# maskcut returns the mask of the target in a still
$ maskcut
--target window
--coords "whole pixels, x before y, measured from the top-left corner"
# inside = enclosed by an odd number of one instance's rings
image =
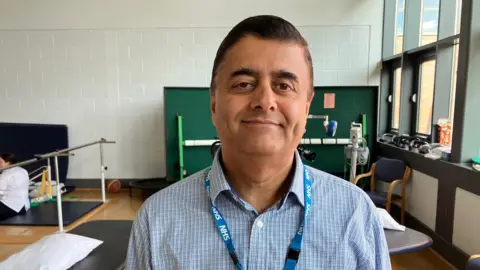
[[[435,78],[435,69],[436,59],[424,61],[420,65],[420,71],[418,101],[418,110],[417,133],[431,135],[431,125],[432,121],[433,105]]]
[[[393,91],[393,101],[392,114],[393,118],[392,127],[394,129],[399,129],[400,109],[401,85],[401,68],[396,68],[394,72],[394,77],[393,86],[394,84]]]
[[[456,82],[458,66],[458,54],[459,44],[457,43],[454,47],[454,53],[453,51],[454,57],[453,56],[452,75],[452,80],[450,96],[449,116],[450,124],[451,122],[453,127],[453,124],[454,113],[455,103],[456,83]]]
[[[439,11],[439,0],[423,0],[422,7],[421,33],[420,45],[425,45],[433,42],[437,40],[438,33]]]
[[[459,32],[462,2],[464,6],[465,0],[394,0],[385,2],[384,25],[384,41],[383,46],[386,52],[393,52],[393,56],[387,53],[383,56],[381,80],[387,82],[381,84],[381,115],[379,126],[380,132],[403,134],[423,138],[430,142],[436,142],[438,133],[434,130],[438,123],[453,122],[457,77],[456,71],[460,37]],[[409,48],[404,47],[404,41],[414,41],[418,44],[409,44]]]
[[[403,48],[403,40],[404,20],[404,9],[405,1],[403,0],[397,0],[396,7],[396,13],[395,11],[396,17],[395,37],[394,48],[394,54],[398,54],[402,52]]]
[[[462,2],[462,0],[457,0],[457,4],[456,6],[457,10],[456,14],[456,26],[455,33],[458,34],[460,33],[461,14]]]

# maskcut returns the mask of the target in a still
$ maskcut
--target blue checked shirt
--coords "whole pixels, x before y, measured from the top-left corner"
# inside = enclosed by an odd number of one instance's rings
[[[239,259],[246,269],[283,269],[289,246],[303,219],[304,199],[303,166],[300,156],[296,153],[294,179],[287,195],[273,207],[259,215],[253,207],[236,196],[226,180],[217,155],[212,164],[211,194],[210,198],[204,187],[204,180],[210,168],[201,171],[160,191],[148,198],[137,214],[131,233],[125,267],[129,269],[236,269],[215,224],[211,210],[210,199],[214,201],[228,224]],[[384,232],[373,203],[362,190],[344,180],[308,166],[312,177],[312,207],[304,229],[302,247],[296,269],[391,269],[389,254]]]

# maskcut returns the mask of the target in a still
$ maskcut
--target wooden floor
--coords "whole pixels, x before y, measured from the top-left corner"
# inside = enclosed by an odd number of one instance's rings
[[[136,212],[142,204],[141,194],[134,191],[133,198],[129,196],[128,190],[122,190],[121,192],[113,194],[107,194],[108,203],[94,213],[74,225],[74,227],[88,220],[134,219]],[[23,243],[21,244],[0,244],[0,261],[19,251],[32,242],[47,234],[55,232],[58,227],[34,227],[12,226],[0,226],[0,238],[6,239],[6,237],[17,240],[10,243]],[[391,257],[392,266],[394,270],[409,269],[435,270],[450,269],[454,269],[433,251],[428,249],[419,252],[397,255]],[[101,198],[101,194],[99,190],[78,190],[65,197],[74,195],[76,198],[68,200],[97,200]]]

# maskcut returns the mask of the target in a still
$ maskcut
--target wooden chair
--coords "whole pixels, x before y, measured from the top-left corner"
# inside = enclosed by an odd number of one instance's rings
[[[400,202],[401,204],[401,224],[404,224],[405,220],[405,208],[406,186],[406,181],[410,178],[411,170],[403,161],[395,159],[383,158],[373,164],[370,171],[367,173],[358,175],[353,181],[356,186],[359,180],[366,177],[370,177],[370,191],[366,192],[376,206],[385,205],[386,211],[390,213],[391,203]],[[375,183],[377,180],[389,183],[388,192],[375,191]],[[402,185],[401,195],[394,194],[393,191],[398,184]]]

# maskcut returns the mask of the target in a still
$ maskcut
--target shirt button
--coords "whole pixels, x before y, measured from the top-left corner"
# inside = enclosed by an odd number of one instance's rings
[[[260,219],[258,222],[257,220],[257,224],[256,222],[258,228],[261,229],[264,225],[264,224]]]

